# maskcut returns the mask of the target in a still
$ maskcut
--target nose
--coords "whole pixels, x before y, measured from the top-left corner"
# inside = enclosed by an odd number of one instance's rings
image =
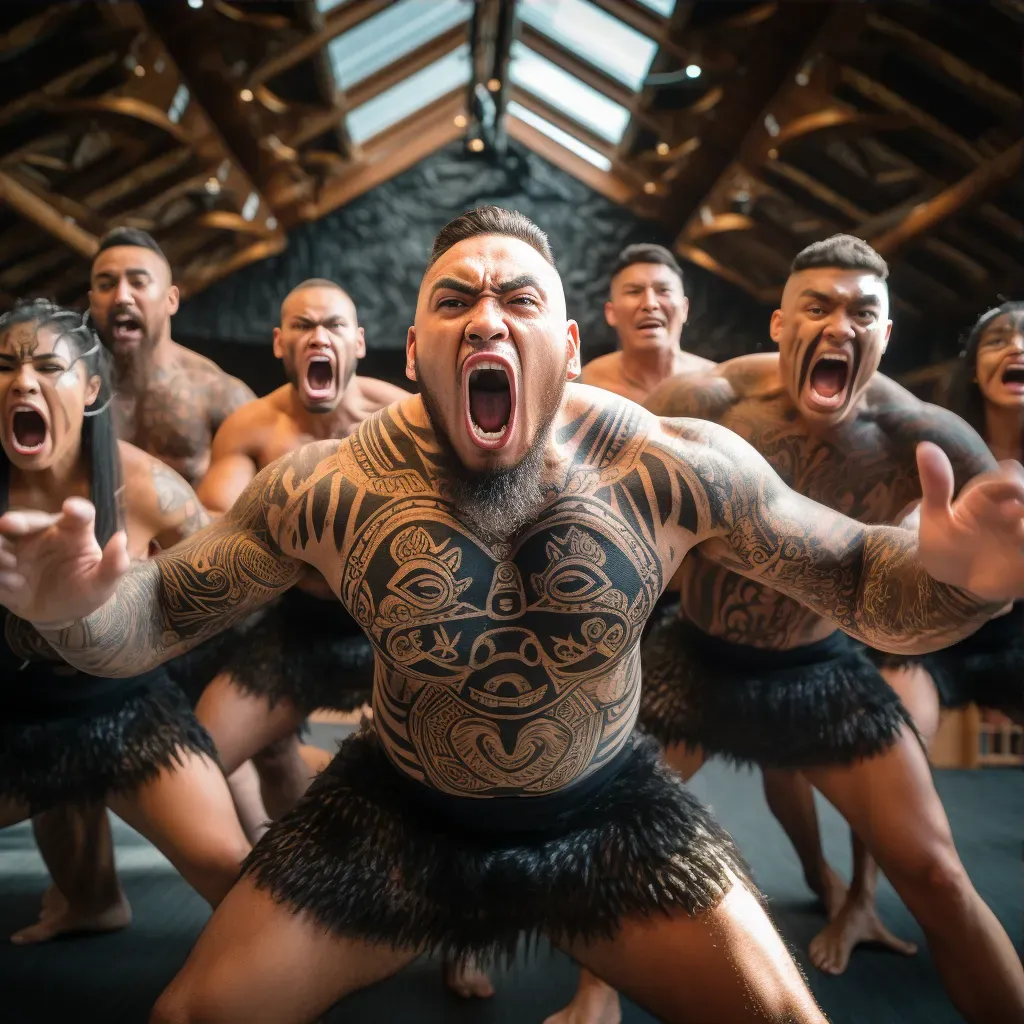
[[[1010,346],[1014,349],[1020,352],[1024,352],[1024,330],[1017,330],[1011,335],[1010,342]]]
[[[509,332],[499,305],[497,301],[484,299],[478,303],[466,328],[465,336],[471,343],[483,344],[505,340],[509,337]]]
[[[853,321],[844,309],[836,309],[826,323],[824,337],[831,342],[841,344],[847,341],[852,341],[856,335]]]
[[[118,281],[115,293],[115,302],[119,304],[130,304],[132,300],[132,292],[128,280],[126,276],[122,276]]]
[[[653,288],[647,288],[642,292],[641,308],[646,311],[656,311],[659,307],[658,298]]]
[[[13,382],[14,393],[25,396],[39,393],[39,384],[34,370],[30,363],[22,363]]]
[[[331,345],[329,334],[326,328],[322,324],[317,324],[314,329],[311,338],[310,345],[317,348],[327,348]]]

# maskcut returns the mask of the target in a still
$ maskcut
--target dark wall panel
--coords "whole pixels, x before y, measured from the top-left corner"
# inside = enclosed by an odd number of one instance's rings
[[[565,287],[569,315],[580,322],[585,360],[614,347],[615,340],[602,315],[610,265],[623,245],[642,240],[672,244],[657,224],[640,220],[535,155],[515,146],[501,168],[464,153],[461,144],[454,144],[319,221],[293,230],[284,253],[238,272],[184,303],[173,325],[176,339],[218,358],[263,392],[262,380],[279,381],[270,352],[271,329],[278,322],[279,302],[291,287],[308,277],[325,277],[339,282],[354,296],[370,352],[363,372],[398,380],[403,377],[405,336],[414,314],[417,291],[434,235],[449,220],[476,205],[492,203],[522,211],[549,234]],[[733,286],[697,267],[685,266],[692,315],[684,337],[685,347],[719,361],[766,344],[769,311]],[[259,346],[268,357],[253,359],[252,346]],[[244,345],[246,354],[233,352]]]

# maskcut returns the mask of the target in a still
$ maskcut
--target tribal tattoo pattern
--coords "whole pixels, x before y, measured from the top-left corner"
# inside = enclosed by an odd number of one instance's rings
[[[920,441],[933,441],[949,455],[955,471],[957,490],[976,474],[996,468],[987,446],[965,422],[946,410],[922,402],[886,378],[876,375],[858,412],[829,433],[810,432],[777,379],[776,361],[756,356],[728,364],[728,369],[708,377],[678,378],[658,390],[647,407],[658,416],[698,417],[722,424],[749,442],[791,489],[864,524],[897,524],[908,505],[921,497],[914,452]],[[777,591],[722,567],[721,560],[708,558],[699,547],[682,567],[681,598],[687,618],[704,631],[733,642],[773,648],[786,648],[814,642],[831,633],[835,625]]]
[[[453,795],[544,794],[561,788],[614,757],[632,730],[640,694],[639,637],[660,593],[693,544],[714,544],[730,566],[804,601],[848,631],[896,650],[940,633],[966,632],[992,609],[978,610],[964,594],[934,582],[914,560],[913,534],[897,529],[869,530],[791,493],[750,448],[728,431],[700,421],[658,421],[629,402],[571,395],[555,424],[543,484],[547,503],[531,525],[511,539],[467,526],[446,494],[447,457],[416,398],[367,419],[351,438],[308,445],[262,470],[227,517],[129,573],[111,603],[69,629],[46,635],[70,661],[100,675],[135,673],[212,635],[293,584],[306,564],[316,567],[376,649],[374,706],[376,730],[393,764],[412,777]]]

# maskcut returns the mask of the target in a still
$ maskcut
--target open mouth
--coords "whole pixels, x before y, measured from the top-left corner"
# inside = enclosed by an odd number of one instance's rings
[[[325,399],[331,397],[335,389],[335,377],[333,365],[327,357],[313,356],[306,366],[305,383],[307,394],[313,399]]]
[[[808,378],[808,389],[813,403],[821,408],[834,409],[842,407],[846,399],[851,375],[850,356],[844,352],[826,352],[819,356],[812,366]]]
[[[491,449],[501,448],[507,442],[514,424],[516,390],[514,372],[511,365],[502,357],[482,353],[468,358],[463,367],[463,376],[466,395],[465,402],[467,425],[472,440],[480,447]]]
[[[18,454],[27,455],[38,453],[45,445],[47,433],[46,423],[42,415],[36,410],[24,407],[15,410],[12,417],[12,425],[11,432],[13,447]]]
[[[140,320],[130,315],[119,315],[114,316],[111,323],[111,335],[115,346],[125,346],[137,344],[143,339],[143,328]]]
[[[1024,394],[1024,364],[1013,364],[1006,367],[1003,371],[1001,379],[1002,383],[1012,392],[1020,394]]]
[[[643,331],[651,331],[664,329],[665,325],[664,322],[655,318],[647,318],[637,323],[637,329]]]

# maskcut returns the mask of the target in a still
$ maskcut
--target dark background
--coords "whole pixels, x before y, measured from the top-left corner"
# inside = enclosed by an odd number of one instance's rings
[[[625,244],[652,241],[671,247],[672,239],[657,223],[641,220],[537,156],[511,143],[510,155],[500,167],[467,153],[457,142],[323,219],[292,230],[285,252],[239,271],[185,302],[174,322],[174,339],[204,353],[262,394],[281,384],[282,376],[271,350],[271,330],[278,323],[280,301],[294,285],[312,276],[336,280],[351,293],[366,333],[368,353],[359,372],[404,384],[404,349],[407,327],[412,323],[418,287],[435,233],[448,221],[474,206],[492,203],[522,211],[548,233],[564,283],[569,316],[580,322],[584,361],[615,348],[615,335],[604,321],[603,306],[608,286],[608,270]],[[683,264],[691,307],[683,347],[718,361],[772,345],[766,333],[771,310],[731,284],[694,265]],[[918,325],[897,323],[885,368],[892,373],[929,362],[929,352],[915,342]],[[949,325],[946,332],[952,340],[961,325]]]

